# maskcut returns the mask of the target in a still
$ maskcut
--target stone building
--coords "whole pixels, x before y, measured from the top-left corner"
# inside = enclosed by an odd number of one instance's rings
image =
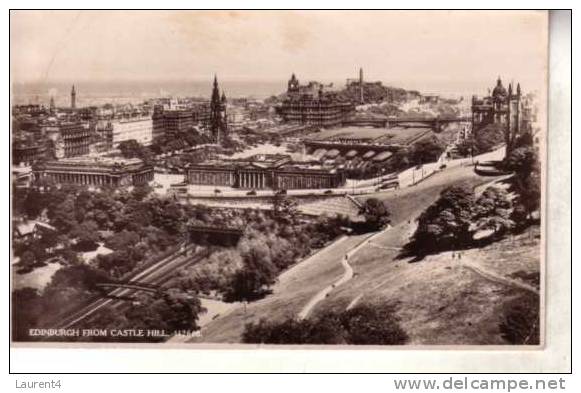
[[[43,159],[46,155],[46,147],[40,142],[35,141],[31,142],[26,140],[17,140],[13,142],[12,151],[13,156],[12,158],[13,164],[20,165],[30,165],[36,161]]]
[[[245,159],[235,160],[218,160],[192,165],[188,168],[186,182],[195,185],[207,185],[231,187],[245,189],[309,189],[336,188],[345,184],[346,178],[343,170],[324,168],[319,165],[308,163],[295,163],[291,161],[290,156],[273,154],[269,155],[260,154]]]
[[[474,96],[472,98],[472,128],[473,132],[477,133],[479,129],[489,124],[499,124],[503,126],[505,134],[505,141],[507,148],[507,154],[510,151],[515,138],[520,133],[523,120],[522,113],[521,84],[517,84],[516,89],[513,89],[513,84],[509,84],[508,91],[503,85],[500,77],[499,77],[491,95],[481,98]]]
[[[134,140],[143,145],[150,145],[153,139],[153,122],[150,116],[141,117],[117,119],[111,121],[112,129],[112,143],[115,148],[122,142],[130,140]]]
[[[80,122],[72,121],[70,122],[62,122],[58,124],[58,127],[64,151],[64,157],[72,157],[86,155],[90,153],[90,148],[92,140],[92,133],[89,126]]]
[[[152,121],[152,139],[155,140],[163,136],[171,136],[180,134],[191,130],[194,125],[192,110],[186,109],[176,109],[166,110],[160,107],[156,107],[153,114]]]
[[[288,83],[286,97],[280,105],[276,107],[277,113],[282,117],[285,122],[296,122],[302,124],[310,124],[325,127],[335,126],[340,124],[354,112],[355,108],[351,102],[342,100],[338,93],[330,90],[332,85],[325,85],[318,82],[310,82],[306,85],[300,85],[299,81],[293,73]]]
[[[140,159],[113,159],[97,158],[93,159],[83,158],[70,158],[57,161],[52,161],[37,165],[33,167],[33,173],[36,180],[46,180],[58,184],[74,184],[94,186],[133,186],[147,183],[153,180],[154,172],[152,166],[144,164]]]

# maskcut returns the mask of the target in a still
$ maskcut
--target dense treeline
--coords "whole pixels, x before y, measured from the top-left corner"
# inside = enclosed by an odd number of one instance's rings
[[[229,219],[228,224],[244,228],[244,233],[236,247],[218,250],[202,262],[182,271],[174,283],[183,289],[198,291],[208,294],[213,293],[222,295],[226,300],[253,300],[266,294],[280,272],[338,236],[342,231],[341,226],[348,225],[349,220],[343,217],[321,217],[314,221],[299,218],[295,202],[290,198],[280,195],[275,198],[272,211],[250,210],[237,212],[235,216]],[[216,209],[212,215],[219,215],[220,210]]]
[[[289,319],[279,322],[270,322],[262,319],[257,323],[246,324],[243,336],[244,343],[291,344],[342,344],[365,345],[398,345],[405,344],[408,339],[407,335],[400,325],[396,313],[396,308],[392,305],[383,303],[381,304],[366,304],[357,306],[349,310],[340,312],[336,311],[329,311],[316,318],[303,320]]]
[[[162,255],[184,241],[194,242],[200,247],[213,250],[208,257],[180,273],[165,286],[176,289],[180,293],[213,292],[230,300],[252,300],[264,295],[282,270],[339,235],[343,226],[349,226],[349,220],[342,217],[305,220],[298,216],[296,202],[284,195],[276,196],[271,211],[208,208],[202,205],[183,205],[171,198],[152,196],[148,187],[137,187],[131,191],[107,189],[95,192],[76,186],[62,186],[41,191],[34,189],[17,191],[21,202],[15,208],[15,215],[19,214],[31,219],[44,219],[58,230],[15,243],[15,253],[22,258],[27,252],[35,252],[31,264],[41,263],[47,258],[57,256],[64,266],[54,274],[52,280],[42,292],[27,288],[14,292],[14,304],[20,316],[15,322],[15,337],[26,338],[26,329],[46,321],[38,315],[57,315],[74,305],[100,295],[95,283],[123,279],[150,260]],[[141,313],[121,313],[114,318],[106,313],[99,313],[93,326],[112,327],[144,324],[144,318],[154,324],[164,326],[168,315],[159,312],[168,301],[146,297],[140,301]],[[187,224],[195,225],[243,229],[243,236],[235,247],[213,247],[203,238],[188,238]],[[99,255],[91,261],[82,262],[79,252],[95,249],[98,242],[114,251],[106,255]],[[195,297],[185,308],[170,308],[171,312],[180,313],[187,308],[196,322],[198,309]],[[47,312],[35,313],[39,308]]]
[[[439,199],[420,215],[416,232],[407,248],[419,255],[446,249],[455,249],[472,246],[476,242],[475,235],[487,231],[486,241],[499,239],[511,231],[524,229],[534,221],[533,216],[540,204],[540,165],[537,151],[529,134],[525,134],[517,140],[515,147],[503,161],[496,164],[500,169],[514,171],[514,176],[505,182],[504,188],[497,186],[488,187],[477,199],[472,188],[460,185],[445,189],[441,194]]]
[[[97,192],[92,192],[80,186],[65,185],[61,187],[51,187],[42,191],[34,189],[16,191],[15,199],[19,199],[22,203],[15,207],[15,217],[21,214],[30,219],[43,219],[56,228],[56,232],[45,232],[42,236],[14,242],[15,256],[22,257],[27,252],[33,252],[33,263],[41,262],[49,256],[59,256],[67,265],[74,265],[79,262],[77,253],[96,249],[98,241],[113,250],[112,254],[98,257],[93,263],[94,267],[106,271],[110,277],[116,278],[133,270],[146,254],[150,257],[163,252],[183,239],[185,223],[191,209],[167,198],[147,197],[152,190],[147,186],[136,187],[132,191],[107,189]]]
[[[479,128],[472,133],[471,136],[465,139],[457,146],[459,154],[463,156],[476,155],[482,154],[490,151],[495,147],[505,142],[504,125],[493,123]]]
[[[15,191],[14,216],[23,216],[29,219],[40,219],[55,227],[56,231],[45,231],[40,235],[14,241],[14,254],[21,259],[19,265],[29,271],[43,264],[49,258],[57,259],[62,266],[53,276],[49,284],[41,291],[25,288],[13,292],[13,302],[15,311],[14,328],[14,339],[28,340],[27,329],[36,326],[44,326],[57,316],[79,304],[101,294],[94,284],[106,281],[114,281],[142,266],[146,261],[166,252],[182,241],[187,217],[193,214],[191,207],[181,205],[171,199],[154,197],[149,197],[150,189],[146,187],[137,187],[131,191],[107,189],[97,192],[90,192],[84,187],[66,185],[61,187],[51,187],[41,191],[35,188]],[[79,257],[82,252],[96,249],[99,242],[114,251],[107,255],[99,255],[91,261],[84,261]],[[153,300],[143,302],[143,307],[157,307]],[[137,323],[137,319],[129,318],[130,323]],[[197,318],[197,314],[192,314],[192,318]]]

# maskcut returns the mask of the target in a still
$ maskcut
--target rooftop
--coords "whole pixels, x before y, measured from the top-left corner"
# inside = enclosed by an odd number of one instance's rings
[[[72,157],[54,161],[51,161],[41,165],[40,167],[55,169],[62,169],[87,170],[110,171],[114,171],[126,169],[132,170],[141,169],[144,165],[143,161],[137,158],[130,159],[102,157]]]
[[[352,139],[353,140],[364,140],[364,143],[373,143],[389,145],[392,144],[403,145],[411,143],[423,136],[432,133],[431,129],[423,127],[407,127],[379,128],[363,127],[351,126],[324,130],[320,132],[309,135],[311,141],[329,142]]]
[[[215,169],[226,169],[231,170],[237,168],[243,168],[270,169],[290,170],[309,171],[324,171],[328,172],[330,168],[323,167],[319,161],[301,162],[292,162],[290,155],[278,154],[259,154],[247,158],[239,159],[208,160],[198,164],[193,165],[190,167],[203,167]]]

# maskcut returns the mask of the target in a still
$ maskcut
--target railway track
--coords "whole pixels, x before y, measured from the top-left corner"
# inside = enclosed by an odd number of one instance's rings
[[[179,251],[163,259],[151,266],[129,278],[130,281],[154,285],[162,285],[169,280],[174,272],[178,269],[193,265],[206,256],[206,253],[202,252],[194,255],[186,255],[187,251],[191,251],[194,247],[190,247]],[[104,297],[94,301],[69,315],[55,325],[54,329],[69,329],[96,312],[106,307],[117,307],[125,302],[139,290],[127,288],[117,288],[105,294]]]

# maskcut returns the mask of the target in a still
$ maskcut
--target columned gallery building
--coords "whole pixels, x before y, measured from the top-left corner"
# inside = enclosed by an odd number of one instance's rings
[[[207,185],[231,187],[245,189],[306,189],[337,188],[345,184],[346,177],[344,172],[336,169],[324,169],[319,166],[300,163],[293,163],[288,155],[265,155],[261,154],[240,160],[229,160],[209,161],[204,163],[192,165],[187,169],[187,183],[194,185]]]
[[[44,179],[57,184],[74,184],[94,186],[132,186],[146,184],[153,180],[154,175],[153,166],[144,164],[140,159],[108,159],[70,158],[57,161],[48,162],[37,166],[33,168],[34,177],[39,180]]]

